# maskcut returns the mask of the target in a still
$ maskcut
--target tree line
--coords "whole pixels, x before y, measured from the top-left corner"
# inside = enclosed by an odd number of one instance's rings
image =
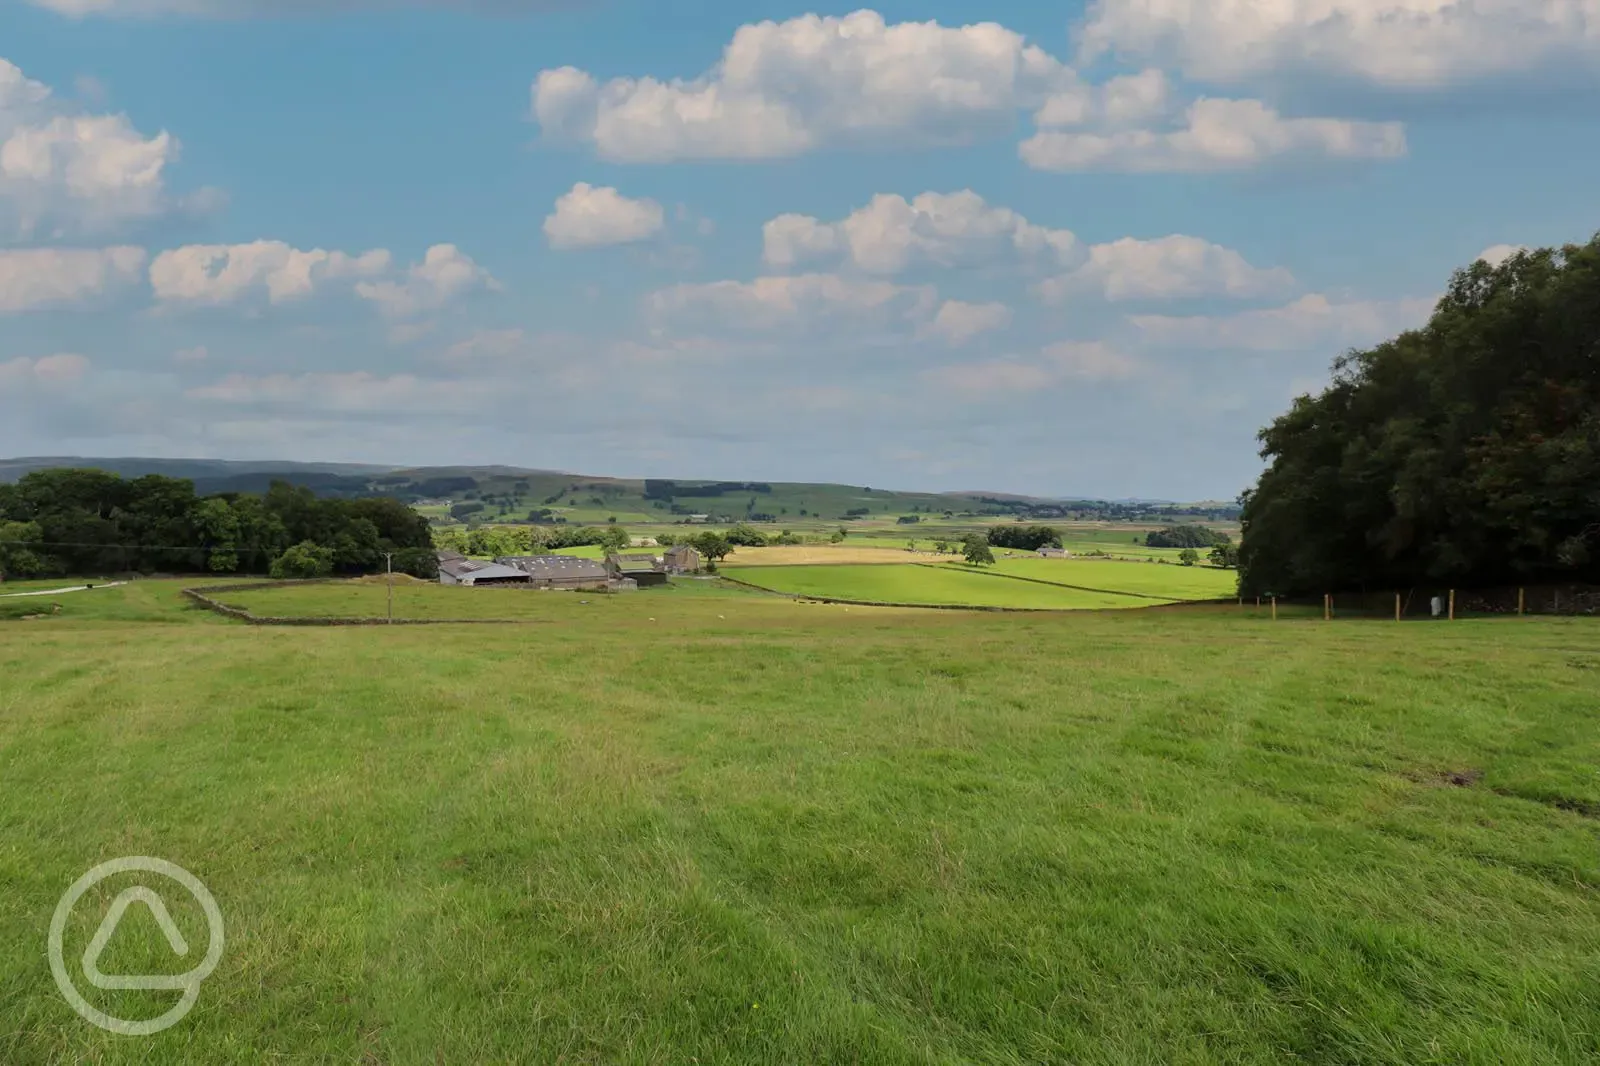
[[[1344,590],[1600,581],[1600,239],[1599,234],[1587,244],[1522,252],[1493,267],[1481,260],[1455,273],[1426,325],[1366,350],[1352,350],[1334,363],[1332,384],[1318,395],[1301,397],[1259,435],[1268,468],[1242,498],[1242,591],[1294,595]]]
[[[1156,548],[1199,549],[1231,544],[1231,539],[1227,534],[1199,524],[1180,524],[1149,531],[1146,536],[1146,546]]]
[[[400,501],[385,498],[319,499],[311,489],[277,481],[261,494],[227,493],[201,497],[191,480],[154,475],[130,479],[96,469],[59,468],[32,472],[13,485],[0,484],[0,578],[18,578],[115,573],[230,573],[292,577],[365,574],[383,570],[390,552],[395,570],[431,578],[437,571],[428,522]]]
[[[623,552],[633,543],[627,529],[614,525],[601,526],[567,527],[490,526],[467,530],[433,529],[433,542],[439,550],[454,551],[467,556],[490,558],[541,554],[572,547],[599,546],[609,552]],[[803,544],[802,538],[788,530],[775,534],[767,534],[745,523],[739,523],[722,532],[706,531],[695,535],[679,536],[663,532],[655,535],[656,545],[665,548],[681,543],[695,547],[706,559],[714,563],[733,553],[736,548]]]

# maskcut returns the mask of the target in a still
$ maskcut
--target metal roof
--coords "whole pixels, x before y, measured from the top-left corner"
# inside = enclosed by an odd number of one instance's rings
[[[576,579],[603,579],[608,576],[605,567],[597,561],[569,555],[540,555],[536,556],[511,556],[497,558],[496,563],[539,579],[569,580]]]
[[[607,561],[623,572],[653,572],[661,568],[661,561],[653,555],[636,555],[610,555]]]
[[[439,567],[441,571],[460,580],[470,579],[473,583],[482,580],[526,579],[527,575],[519,570],[496,563],[470,559],[450,560],[440,560]]]

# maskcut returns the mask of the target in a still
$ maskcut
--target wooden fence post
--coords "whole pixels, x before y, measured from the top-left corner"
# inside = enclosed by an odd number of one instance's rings
[[[1455,620],[1456,590],[1452,589],[1449,592],[1449,620]]]
[[[1271,617],[1273,621],[1277,620],[1278,611],[1277,610],[1277,597],[1274,595],[1271,599]]]
[[[1331,594],[1326,592],[1324,598],[1324,620],[1331,620],[1332,615]]]
[[[1519,616],[1523,616],[1525,612],[1525,587],[1519,587],[1518,592],[1518,601],[1517,612]]]
[[[1397,592],[1395,594],[1395,621],[1401,621],[1402,615],[1401,594]]]

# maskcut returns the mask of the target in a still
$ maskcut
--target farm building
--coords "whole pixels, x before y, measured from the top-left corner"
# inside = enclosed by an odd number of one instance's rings
[[[622,555],[612,554],[607,557],[605,568],[610,579],[614,581],[632,581],[639,587],[666,585],[668,581],[668,572],[660,558],[649,555]]]
[[[597,561],[564,555],[538,555],[534,556],[511,556],[498,558],[495,563],[521,572],[532,587],[550,589],[583,589],[600,587],[608,583],[608,569]]]
[[[522,571],[496,563],[460,558],[446,558],[441,556],[439,563],[439,579],[441,584],[448,585],[476,586],[525,585],[529,583],[529,576]]]
[[[1071,553],[1061,548],[1048,547],[1039,548],[1037,553],[1040,557],[1047,558],[1069,558]]]
[[[667,550],[663,559],[666,569],[671,573],[692,573],[698,571],[701,565],[701,560],[699,552],[689,544],[678,544]]]

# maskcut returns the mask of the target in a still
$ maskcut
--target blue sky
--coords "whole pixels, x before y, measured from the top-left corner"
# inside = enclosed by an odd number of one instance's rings
[[[1297,393],[1320,386],[1335,355],[1421,323],[1454,268],[1513,247],[1586,240],[1600,224],[1600,0],[1252,0],[1102,0],[1087,4],[900,2],[863,10],[774,3],[488,0],[0,0],[0,454],[113,454],[525,465],[613,475],[823,480],[902,487],[1196,499],[1234,496],[1258,471],[1254,433]]]

